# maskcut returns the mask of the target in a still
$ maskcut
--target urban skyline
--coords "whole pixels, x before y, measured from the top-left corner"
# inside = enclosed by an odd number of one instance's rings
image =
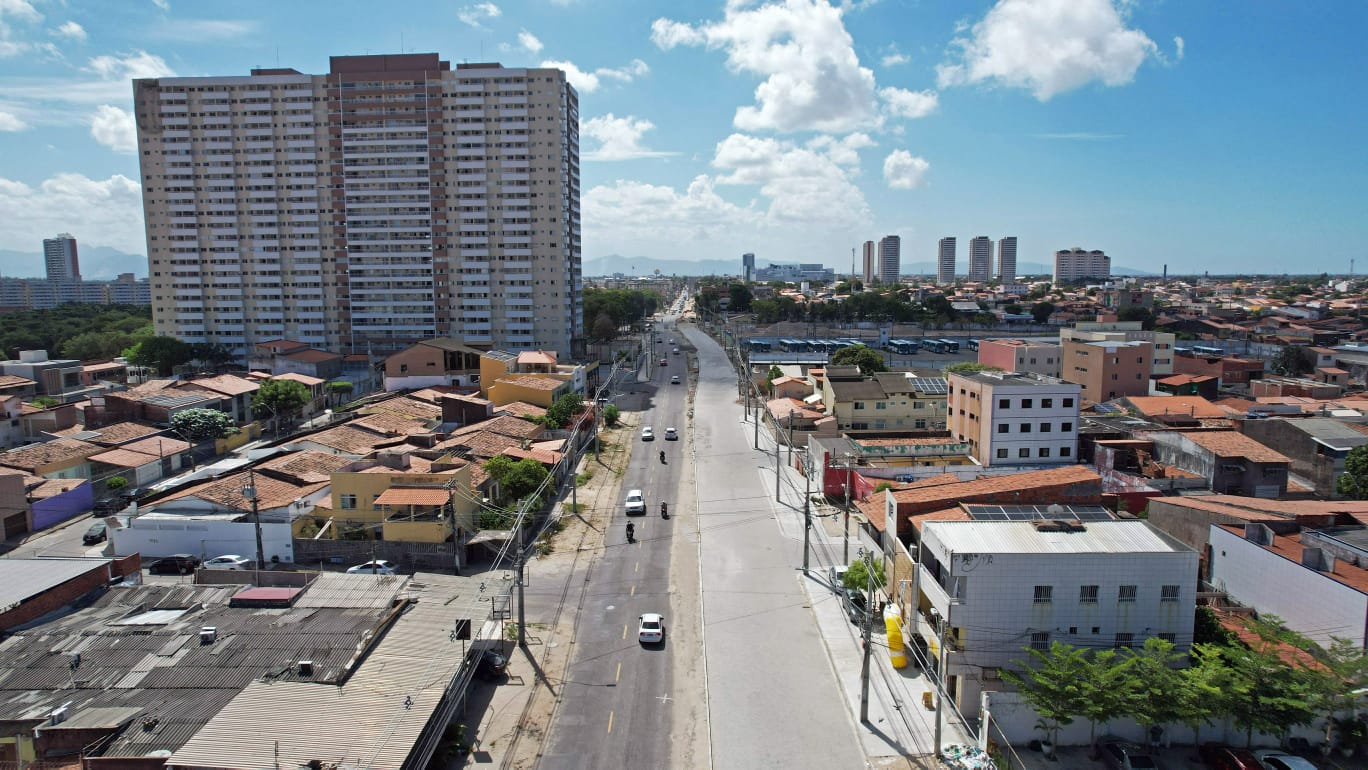
[[[1195,250],[1205,255],[1194,271],[1280,273],[1291,260],[1305,272],[1343,274],[1368,240],[1353,181],[1368,171],[1351,129],[1364,121],[1362,100],[1344,100],[1334,75],[1362,64],[1350,33],[1368,14],[1361,5],[1344,8],[1332,26],[1310,9],[1250,8],[1235,26],[1221,10],[1180,4],[1085,2],[1049,6],[1020,0],[947,7],[815,2],[699,7],[685,15],[666,2],[590,8],[585,3],[416,3],[409,12],[352,23],[356,14],[317,14],[306,4],[149,3],[109,10],[88,0],[59,4],[20,0],[3,17],[6,75],[0,79],[0,150],[8,160],[0,184],[1,249],[34,254],[42,238],[69,230],[87,247],[145,254],[130,80],[139,76],[233,73],[274,65],[318,73],[335,53],[438,52],[452,61],[498,61],[506,66],[561,66],[583,97],[585,257],[619,254],[694,261],[760,248],[793,261],[843,268],[868,232],[898,234],[907,245],[931,243],[943,232],[973,233],[985,224],[1023,238],[1022,262],[1048,262],[1053,251],[1077,243],[1102,243],[1127,267],[1152,268]],[[1056,58],[1032,53],[1072,47],[1088,55]],[[609,34],[623,43],[608,49],[595,43]]]

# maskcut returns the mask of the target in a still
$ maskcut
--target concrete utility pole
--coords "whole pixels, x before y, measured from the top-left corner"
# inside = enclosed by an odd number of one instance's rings
[[[953,570],[954,552],[950,551],[947,567],[948,571],[947,586],[948,601],[946,607],[946,616],[940,619],[938,634],[939,644],[937,682],[938,694],[935,713],[934,748],[937,756],[942,755],[942,740],[944,700],[948,696],[945,685],[947,660],[946,633],[948,629],[951,613],[955,604]]]
[[[776,419],[775,430],[775,451],[776,473],[776,502],[782,502],[781,490],[781,453],[782,447],[779,439],[782,435],[782,426],[778,424]]]
[[[789,415],[789,426],[788,439],[789,449],[788,457],[790,465],[792,463],[794,447],[794,425],[796,410],[791,409]]]
[[[803,571],[805,576],[809,575],[810,539],[810,531],[812,526],[810,506],[812,465],[811,458],[812,454],[810,444],[805,450],[805,469],[804,521]]]
[[[256,545],[256,584],[260,586],[260,572],[264,570],[264,552],[262,532],[259,511],[259,502],[254,480],[254,471],[249,467],[248,486],[242,490],[243,495],[251,502]]]
[[[848,452],[843,455],[846,474],[844,489],[844,501],[843,510],[844,518],[843,541],[843,557],[842,564],[849,565],[849,528],[850,506],[850,493],[851,471],[850,462],[852,458]]]
[[[870,668],[872,649],[871,641],[874,618],[874,579],[872,567],[872,551],[866,551],[864,555],[867,577],[868,592],[866,598],[866,622],[863,631],[863,650],[861,699],[860,712],[860,722],[868,723]]]
[[[515,521],[515,525],[517,529],[516,537],[517,559],[518,616],[518,643],[519,647],[526,649],[527,645],[526,641],[525,602],[524,587],[525,583],[524,570],[525,558],[523,536],[523,518],[526,510],[520,510],[519,514]]]

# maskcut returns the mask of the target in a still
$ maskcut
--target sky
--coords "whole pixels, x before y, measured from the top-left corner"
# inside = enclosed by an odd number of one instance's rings
[[[1368,271],[1368,81],[1367,4],[1358,1],[1221,3],[1184,0],[800,0],[710,3],[645,0],[519,0],[375,2],[280,0],[0,0],[0,250],[40,252],[42,238],[71,231],[81,244],[145,254],[130,78],[246,74],[254,66],[280,66],[324,74],[330,55],[434,51],[447,60],[562,67],[580,94],[584,259],[613,254],[675,259],[736,259],[745,251],[765,262],[821,262],[841,269],[864,241],[899,234],[904,263],[933,260],[939,237],[958,236],[961,273],[970,237],[1017,235],[1020,262],[1050,263],[1057,248],[1103,249],[1117,266],[1174,273],[1292,273]]]

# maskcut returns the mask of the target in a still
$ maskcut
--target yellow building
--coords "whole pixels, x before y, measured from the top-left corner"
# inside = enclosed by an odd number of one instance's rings
[[[826,412],[836,418],[839,430],[889,430],[896,431],[919,430],[944,430],[946,426],[946,387],[944,377],[915,377],[895,372],[861,375],[856,367],[828,367],[823,384],[823,402]]]
[[[331,475],[331,495],[316,506],[311,516],[299,517],[294,524],[295,536],[302,539],[371,539],[377,536],[386,541],[441,542],[454,538],[458,542],[467,534],[474,531],[474,519],[477,503],[471,484],[472,465],[454,457],[431,461],[409,455],[399,455],[388,461],[405,466],[397,467],[377,461],[364,461]]]
[[[479,380],[482,396],[498,406],[520,401],[547,408],[563,395],[572,392],[588,393],[594,386],[598,371],[598,363],[580,364],[559,364],[555,353],[546,351],[523,351],[517,354],[493,349],[481,355]]]

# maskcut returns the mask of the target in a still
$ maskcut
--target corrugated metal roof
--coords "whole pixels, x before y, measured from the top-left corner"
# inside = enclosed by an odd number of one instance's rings
[[[1122,553],[1189,552],[1187,547],[1163,535],[1144,521],[1136,520],[1086,522],[1084,530],[1071,532],[1039,531],[1032,522],[929,521],[922,525],[925,537],[933,537],[953,553],[1040,553],[1044,554],[1079,553]]]
[[[108,569],[109,559],[73,558],[69,559],[51,558],[15,559],[0,559],[0,613],[23,601],[95,569]]]
[[[381,608],[391,606],[404,581],[387,581],[375,580],[373,576],[338,573],[322,573],[311,584],[303,596],[296,601],[295,608]]]

